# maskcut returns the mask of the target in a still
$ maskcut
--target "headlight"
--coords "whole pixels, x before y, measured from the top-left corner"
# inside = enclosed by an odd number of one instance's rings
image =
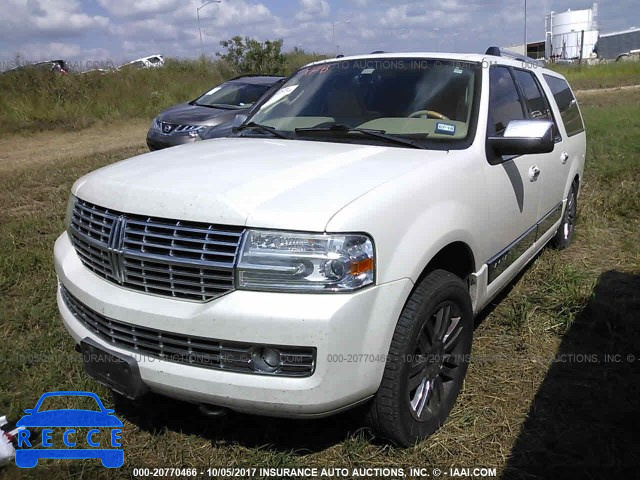
[[[198,133],[202,131],[207,127],[205,126],[191,126],[188,130],[189,135],[194,138],[196,138],[198,137]]]
[[[154,118],[151,123],[150,129],[153,130],[157,131],[161,131],[161,123],[159,119],[155,118]]]
[[[75,206],[76,198],[72,193],[69,197],[66,209],[65,220],[65,227],[68,231],[69,230],[73,213],[74,208]]]
[[[314,234],[271,231],[250,230],[246,232],[238,263],[237,274],[237,285],[238,289],[292,292],[350,292],[374,283],[375,267],[374,246],[369,236],[358,234]]]

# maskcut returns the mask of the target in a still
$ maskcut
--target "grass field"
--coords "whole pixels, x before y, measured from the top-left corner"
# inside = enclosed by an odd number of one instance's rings
[[[149,122],[162,110],[173,105],[192,100],[219,83],[238,75],[231,66],[223,61],[182,61],[168,59],[164,68],[140,70],[129,69],[103,74],[96,73],[82,74],[75,73],[63,76],[44,71],[27,70],[0,75],[0,128],[4,133],[38,131],[55,129],[68,131],[85,128],[96,123],[134,119],[144,119]],[[316,59],[324,57],[299,50],[285,53],[284,70],[279,74],[286,75],[296,70],[301,66]]]
[[[640,467],[638,404],[640,384],[640,313],[640,115],[640,90],[590,95],[581,101],[589,139],[588,159],[579,206],[579,220],[575,245],[563,252],[544,250],[508,291],[478,318],[472,361],[463,391],[445,427],[415,448],[397,449],[372,439],[369,431],[359,430],[353,414],[315,421],[293,421],[238,415],[222,421],[205,421],[193,406],[156,397],[142,408],[119,407],[117,414],[125,422],[122,435],[127,467],[228,466],[277,466],[357,467],[361,466],[478,467],[495,467],[503,478],[571,478],[584,471],[582,478],[615,478],[609,474],[615,467]],[[61,231],[68,193],[73,181],[84,173],[144,151],[141,140],[124,144],[114,137],[112,149],[70,145],[65,154],[49,150],[50,134],[11,135],[1,139],[0,173],[0,413],[20,417],[22,409],[32,407],[42,392],[53,390],[93,390],[111,407],[109,392],[84,375],[79,358],[59,319],[55,302],[56,279],[52,263],[52,244]],[[130,471],[105,471],[97,461],[42,463],[51,466],[30,471],[9,467],[0,470],[1,479],[37,478],[60,479],[130,478]],[[127,130],[126,123],[101,128]],[[635,363],[626,360],[629,354],[636,354]]]
[[[551,68],[566,76],[573,88],[582,90],[608,88],[613,88],[623,86],[640,84],[640,62],[617,62],[613,63],[592,65],[571,65],[567,66],[555,65]]]

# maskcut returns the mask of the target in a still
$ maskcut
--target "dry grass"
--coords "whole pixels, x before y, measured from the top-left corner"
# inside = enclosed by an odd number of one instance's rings
[[[640,252],[638,245],[640,226],[640,121],[637,114],[640,92],[629,91],[587,98],[583,103],[589,137],[589,155],[580,204],[580,217],[575,245],[562,253],[546,249],[503,295],[478,319],[472,361],[463,391],[446,425],[430,439],[410,449],[397,449],[372,439],[368,431],[360,430],[354,413],[317,421],[293,421],[237,415],[221,422],[203,420],[193,406],[156,397],[139,408],[119,406],[118,414],[125,424],[122,435],[127,468],[163,466],[292,466],[345,467],[370,466],[496,467],[505,478],[563,478],[585,473],[586,478],[608,478],[615,467],[640,466],[637,449],[639,378],[637,365],[623,364],[560,362],[556,354],[595,353],[640,353],[638,331]],[[83,173],[143,151],[140,145],[83,155],[60,156],[54,161],[41,161],[47,150],[36,146],[49,138],[35,135],[27,139],[35,153],[31,167],[2,171],[0,178],[0,330],[3,346],[0,367],[0,412],[17,416],[47,390],[92,390],[110,404],[108,392],[85,375],[71,341],[58,319],[55,301],[56,280],[52,264],[51,244],[63,228],[62,220],[70,184]],[[105,471],[97,461],[42,461],[43,466],[28,472],[9,466],[0,472],[0,478],[129,478],[130,471]],[[17,137],[3,146],[5,152],[19,152],[23,140]]]
[[[27,135],[23,134],[9,134],[0,138],[0,174],[14,174],[16,170],[25,169],[32,171],[36,165],[50,163],[58,163],[65,160],[74,160],[80,158],[119,150],[134,147],[146,148],[145,137],[150,123],[143,120],[132,120],[113,124],[98,123],[80,131],[50,131]]]
[[[64,76],[53,74],[47,71],[28,69],[0,74],[0,129],[3,133],[51,130],[77,131],[102,122],[142,119],[148,122],[162,110],[176,104],[192,100],[219,83],[240,74],[224,61],[182,61],[168,59],[164,68],[138,70],[130,68],[104,74],[94,73],[84,74],[74,73]],[[280,74],[287,75],[309,62],[326,57],[299,50],[285,53],[285,63]]]
[[[566,76],[573,88],[580,90],[610,88],[632,85],[636,85],[640,83],[640,62],[618,62],[594,65],[554,65],[550,67]]]

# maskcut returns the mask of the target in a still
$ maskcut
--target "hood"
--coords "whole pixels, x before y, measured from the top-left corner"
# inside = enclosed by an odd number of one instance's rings
[[[89,174],[77,181],[72,192],[82,199],[100,206],[127,213],[219,224],[315,231],[323,231],[331,217],[352,201],[385,183],[434,161],[442,161],[447,152],[355,144],[294,140],[238,137],[216,139],[149,153],[105,167]]]
[[[244,113],[249,109],[232,109],[234,110],[205,107],[184,103],[172,107],[162,112],[156,119],[168,123],[186,125],[215,125],[232,120],[238,113]]]

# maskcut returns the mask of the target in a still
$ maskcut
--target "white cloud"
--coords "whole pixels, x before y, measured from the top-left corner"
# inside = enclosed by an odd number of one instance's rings
[[[3,16],[3,27],[0,31],[0,38],[16,41],[21,41],[27,38],[32,40],[34,36],[56,39],[75,36],[92,29],[103,29],[109,25],[109,18],[102,16],[88,14],[82,11],[82,4],[75,0],[3,0],[3,11],[11,12]]]
[[[380,25],[399,29],[405,27],[409,28],[414,27],[420,27],[428,30],[450,28],[461,24],[470,20],[469,12],[464,8],[451,10],[451,6],[446,4],[449,2],[443,2],[442,5],[436,8],[427,8],[423,5],[418,4],[408,5],[409,4],[395,6],[388,8],[384,14]]]
[[[268,7],[261,3],[257,3],[253,4],[243,0],[237,0],[232,3],[228,2],[218,8],[212,8],[208,7],[200,13],[201,19],[212,18],[215,26],[220,27],[224,27],[250,25],[254,25],[262,23],[275,23],[277,20]],[[250,32],[245,33],[250,34]]]
[[[147,39],[157,39],[163,41],[184,39],[186,31],[177,25],[157,18],[135,20],[120,24],[111,26],[109,30],[112,35],[119,38],[136,39],[142,38]]]
[[[74,43],[56,42],[29,42],[21,45],[15,52],[15,56],[20,58],[20,64],[27,64],[40,61],[58,59],[66,59],[76,57],[82,53],[82,49],[80,45]]]
[[[100,6],[116,17],[133,17],[145,15],[152,15],[173,10],[181,3],[174,0],[97,0]]]
[[[308,22],[314,20],[324,19],[328,17],[330,12],[330,6],[326,0],[300,0],[300,4],[301,10],[295,15],[295,19],[302,22]]]

